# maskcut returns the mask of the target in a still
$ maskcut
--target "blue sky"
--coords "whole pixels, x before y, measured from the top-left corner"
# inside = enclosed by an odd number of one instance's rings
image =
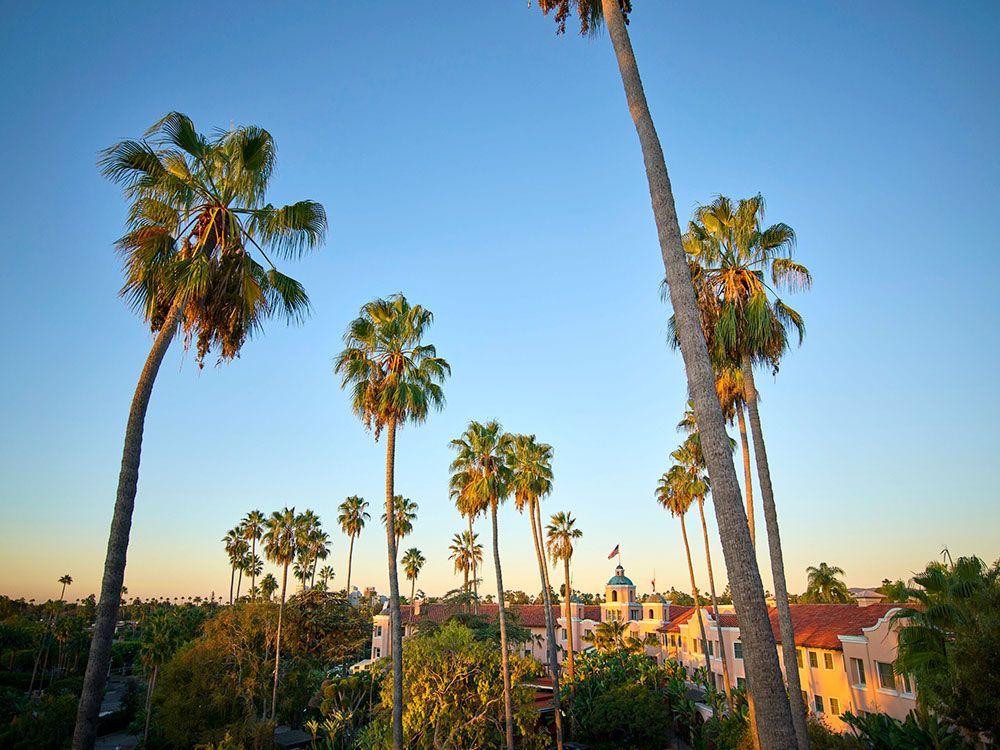
[[[447,497],[448,442],[472,419],[498,418],[510,431],[533,432],[555,447],[556,489],[545,510],[571,510],[584,534],[576,560],[575,586],[597,591],[611,572],[605,555],[617,543],[636,583],[688,588],[679,528],[652,500],[653,488],[680,436],[673,430],[686,398],[680,359],[664,345],[668,309],[657,297],[661,267],[642,164],[608,39],[560,38],[535,7],[498,1],[472,4],[329,3],[298,6],[106,3],[96,6],[5,5],[0,26],[3,166],[0,213],[4,234],[0,458],[0,591],[31,597],[55,596],[59,574],[72,573],[77,597],[98,591],[128,403],[151,339],[116,295],[121,275],[111,246],[122,230],[125,203],[94,167],[98,149],[141,132],[167,110],[184,110],[204,130],[252,122],[272,131],[280,151],[271,200],[319,199],[332,217],[324,250],[284,269],[307,284],[315,311],[301,328],[274,324],[231,365],[202,370],[176,345],[164,362],[149,413],[126,582],[134,595],[207,595],[229,584],[221,536],[250,508],[313,507],[332,528],[334,568],[343,577],[347,542],[333,527],[337,504],[350,493],[381,501],[384,449],[363,432],[330,370],[346,324],[369,298],[400,291],[437,314],[430,339],[453,366],[446,411],[400,436],[397,487],[421,506],[412,542],[429,560],[420,587],[437,594],[456,585],[445,547],[461,524]],[[799,233],[798,257],[815,275],[814,289],[791,300],[808,321],[807,343],[788,357],[778,377],[758,378],[791,590],[804,588],[804,567],[824,561],[843,567],[852,586],[910,574],[948,545],[955,554],[1000,555],[1000,469],[993,453],[1000,255],[992,220],[999,197],[997,5],[990,3],[769,4],[723,3],[712,7],[645,0],[637,3],[630,30],[683,217],[716,194],[765,194],[771,221],[786,221]],[[507,587],[538,591],[526,520],[507,508],[500,518]],[[385,589],[384,536],[374,522],[356,545],[355,582]]]

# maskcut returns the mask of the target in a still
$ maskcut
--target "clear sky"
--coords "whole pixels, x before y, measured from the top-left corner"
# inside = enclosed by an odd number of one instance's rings
[[[345,574],[346,540],[335,527],[336,505],[348,494],[382,498],[384,448],[362,430],[330,370],[345,327],[365,300],[399,291],[437,314],[429,339],[453,365],[446,410],[398,439],[397,487],[421,506],[411,543],[429,559],[419,587],[436,594],[456,585],[445,547],[462,525],[447,496],[449,442],[472,419],[498,418],[511,431],[532,432],[555,447],[555,490],[543,508],[572,511],[584,533],[575,561],[575,586],[599,591],[612,570],[606,554],[619,542],[627,571],[645,591],[654,571],[660,588],[688,588],[679,528],[652,500],[686,398],[680,358],[664,344],[668,309],[658,298],[661,264],[641,159],[607,36],[558,38],[551,22],[525,1],[471,3],[332,2],[293,4],[5,3],[0,11],[2,297],[0,392],[0,592],[27,597],[57,596],[59,575],[71,573],[74,597],[98,591],[129,403],[151,337],[116,295],[121,277],[112,245],[123,229],[124,200],[94,167],[98,149],[141,132],[167,110],[186,111],[204,131],[234,123],[262,125],[276,136],[280,154],[272,201],[316,198],[331,214],[331,233],[323,252],[284,269],[307,284],[315,312],[301,328],[274,324],[231,365],[201,370],[176,345],[165,360],[149,411],[126,581],[131,595],[207,595],[227,590],[229,575],[220,537],[250,508],[313,507],[330,528],[337,580]],[[907,576],[941,551],[1000,556],[1000,464],[995,457],[1000,257],[994,221],[1000,196],[998,4],[932,2],[712,4],[638,0],[630,30],[683,217],[716,194],[765,194],[769,221],[787,221],[799,235],[798,257],[815,274],[814,290],[791,299],[808,321],[807,343],[787,358],[778,377],[758,379],[791,590],[804,588],[806,566],[824,561],[844,567],[850,586]],[[539,590],[527,521],[508,508],[501,514],[501,550],[509,589]],[[386,589],[384,534],[375,521],[356,544],[354,582]]]

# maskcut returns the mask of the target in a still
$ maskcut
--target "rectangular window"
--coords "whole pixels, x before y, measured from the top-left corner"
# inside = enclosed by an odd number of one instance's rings
[[[746,681],[744,677],[738,675],[737,680],[737,687],[743,689],[747,688],[746,687]]]
[[[382,635],[382,626],[376,626],[375,631],[375,637],[381,637]]]
[[[798,667],[801,668],[803,667],[803,658],[801,649],[796,649],[796,656]]]
[[[841,712],[840,708],[839,699],[832,696],[829,700],[830,713],[839,716]]]
[[[741,660],[743,659],[743,651],[742,644],[739,640],[733,643],[734,654],[734,658]]]
[[[851,658],[851,674],[854,684],[859,687],[866,687],[866,675],[864,662],[860,659],[856,658]]]
[[[891,690],[896,690],[896,686],[895,677],[891,663],[875,662],[880,688]]]
[[[714,656],[714,642],[712,641],[708,641],[707,643],[707,647],[708,655],[710,656]]]
[[[562,638],[563,640],[567,640],[567,635],[568,637],[567,631],[564,627],[561,632],[562,634]]]
[[[818,657],[817,652],[813,651],[809,651],[808,656],[809,664],[810,668],[818,668]]]
[[[828,652],[824,652],[824,665],[825,669],[829,670],[833,670],[834,666],[833,655]]]
[[[814,695],[814,708],[817,713],[824,713],[824,704],[823,697],[819,695]]]
[[[911,694],[913,693],[910,677],[908,674],[905,673],[900,676],[902,683],[904,693]]]
[[[373,654],[375,659],[381,658],[381,651],[380,647],[375,647],[373,650]]]
[[[802,689],[801,693],[804,706],[808,706],[809,701],[808,700],[808,695],[806,691]]]

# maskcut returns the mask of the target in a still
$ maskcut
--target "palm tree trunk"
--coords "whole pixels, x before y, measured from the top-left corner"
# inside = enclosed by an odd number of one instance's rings
[[[157,373],[179,323],[183,310],[182,299],[174,301],[154,342],[139,378],[131,406],[126,428],[122,461],[115,505],[110,531],[101,591],[81,697],[79,702],[72,746],[74,750],[91,750],[95,744],[97,721],[106,683],[125,568],[129,536],[136,495],[145,417]]]
[[[147,747],[151,715],[152,697],[155,688],[158,672],[158,665],[155,665],[147,693],[144,725],[143,742],[143,747]]]
[[[390,619],[393,691],[392,726],[393,746],[394,750],[403,750],[403,664],[398,575],[397,568],[397,550],[394,523],[395,516],[394,499],[394,468],[396,425],[395,419],[391,419],[387,424],[386,461],[386,527],[388,551],[388,565],[390,592]]]
[[[746,401],[749,412],[749,418],[768,539],[768,544],[781,640],[781,646],[788,692],[799,750],[808,750],[809,742],[806,718],[806,708],[802,699],[797,662],[794,632],[789,605],[778,521],[765,444],[763,437],[752,365],[748,357],[743,357],[742,367]]]
[[[737,408],[737,412],[744,472],[744,486],[748,526],[752,544],[755,546],[755,513],[753,499],[752,474],[744,406],[740,404]]]
[[[715,383],[715,379],[701,325],[700,314],[682,244],[672,190],[661,147],[647,103],[632,46],[618,0],[601,0],[603,15],[614,48],[630,112],[640,142],[680,346],[715,498],[714,506],[734,600],[740,616],[742,639],[746,646],[745,664],[750,691],[756,696],[760,725],[767,728],[762,740],[763,750],[786,750],[796,743],[789,702],[785,693],[760,576],[754,554]]]
[[[535,510],[538,505],[537,499],[529,503],[528,512],[531,520],[532,536],[539,568],[545,613],[548,659],[553,681],[553,705],[555,717],[555,729],[557,750],[563,750],[562,724],[560,697],[559,665],[555,638],[555,626],[552,610],[552,606],[548,582],[547,566],[541,543],[541,530],[536,519]]]
[[[572,685],[575,679],[575,671],[574,650],[572,620],[570,602],[571,602],[572,592],[570,580],[570,556],[566,555],[563,560],[564,564],[565,586],[565,607],[568,636],[567,641],[567,656],[569,680]]]
[[[479,611],[478,582],[477,562],[476,558],[473,528],[473,517],[471,513],[467,517],[470,543],[472,550],[472,576],[473,600],[473,610],[477,615]]]
[[[350,592],[350,586],[353,551],[353,545],[355,536],[352,532],[350,536],[349,549],[349,554],[346,585],[345,588],[345,593],[349,598]]]
[[[697,588],[696,584],[688,538],[686,531],[685,514],[681,513],[679,517],[682,529],[682,533],[687,559],[689,570],[690,582],[692,589],[692,595],[694,602],[695,616],[698,621],[702,643],[702,649],[706,667],[711,674],[711,667],[707,647],[707,637],[702,616]]]
[[[286,561],[283,566],[283,575],[281,593],[281,597],[279,605],[279,614],[277,626],[275,648],[276,648],[275,661],[272,695],[271,717],[274,721],[276,717],[277,688],[278,689],[280,660],[282,628],[283,622],[283,612],[285,603],[289,563]]]
[[[66,586],[65,582],[62,586],[62,589],[60,597],[60,601],[61,603],[64,599]]]
[[[704,498],[698,497],[698,505],[703,534],[708,570],[711,600],[713,607],[713,616],[716,622],[719,646],[721,652],[724,686],[727,702],[731,712],[733,708],[733,703],[727,654],[720,617],[714,582],[714,573],[712,564],[708,533],[704,510]]]
[[[502,571],[498,545],[497,501],[490,504],[492,531],[492,544],[497,584],[498,614],[500,628],[501,652],[504,700],[506,743],[507,750],[513,750],[514,746],[513,723],[513,712],[506,625],[506,620]]]
[[[243,570],[240,566],[237,579],[236,592],[236,599],[238,601],[240,594],[242,575]]]
[[[255,536],[252,540],[251,565],[251,597],[252,601],[256,601],[256,589],[255,578],[256,558],[255,549],[256,539]]]

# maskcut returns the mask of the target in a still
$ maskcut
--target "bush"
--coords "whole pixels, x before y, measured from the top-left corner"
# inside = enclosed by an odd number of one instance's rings
[[[0,727],[0,746],[6,750],[61,750],[71,738],[76,716],[77,700],[73,695],[46,695],[41,698],[26,701],[19,712],[8,725]]]
[[[613,686],[591,701],[588,712],[581,717],[580,733],[593,748],[612,750],[625,747],[641,750],[663,747],[669,733],[669,716],[663,696],[656,688],[639,683]]]

